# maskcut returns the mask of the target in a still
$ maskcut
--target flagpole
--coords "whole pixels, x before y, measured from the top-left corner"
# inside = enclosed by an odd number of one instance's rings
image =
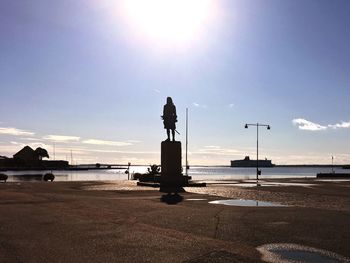
[[[186,108],[186,176],[188,176],[188,108]]]

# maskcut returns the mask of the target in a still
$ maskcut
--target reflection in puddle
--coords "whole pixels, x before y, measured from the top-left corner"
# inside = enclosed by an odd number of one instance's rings
[[[208,199],[193,198],[191,199],[186,199],[186,201],[204,201]]]
[[[248,187],[255,187],[258,185],[255,183],[236,183],[238,184],[234,184],[233,186]]]
[[[279,207],[286,206],[279,203],[267,202],[266,202],[255,200],[236,199],[230,199],[228,200],[218,200],[209,202],[209,203],[214,204],[219,204],[233,206],[248,206],[253,207],[251,206],[260,207]]]
[[[258,247],[257,249],[262,255],[262,260],[273,263],[276,262],[286,263],[293,262],[320,263],[337,262],[350,262],[349,259],[335,253],[328,251],[299,245],[295,244],[269,244]]]
[[[314,184],[300,183],[292,183],[274,182],[260,182],[259,185],[260,187],[279,186],[289,186],[306,187],[310,187],[314,186]],[[257,184],[255,183],[250,183],[244,182],[246,183],[240,183],[234,184],[234,186],[247,187],[256,187]]]
[[[316,185],[314,184],[309,183],[293,182],[275,182],[260,180],[258,184],[260,188],[261,187],[265,187],[280,186],[286,186],[305,187],[312,187]],[[209,184],[215,184],[219,185],[232,186],[245,187],[249,188],[250,187],[256,187],[257,185],[256,181],[254,180],[245,180],[243,181],[227,181],[223,182],[217,181],[210,181],[206,183]]]
[[[271,186],[293,186],[308,187],[314,186],[314,184],[300,183],[291,183],[275,182],[270,182],[266,185]]]

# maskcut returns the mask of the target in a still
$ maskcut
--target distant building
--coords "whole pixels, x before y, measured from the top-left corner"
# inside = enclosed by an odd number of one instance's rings
[[[39,147],[35,150],[28,146],[25,146],[25,147],[15,154],[13,156],[14,159],[17,160],[28,162],[43,160],[41,159],[44,157],[50,158],[46,150],[40,147]]]
[[[18,161],[29,162],[34,161],[38,161],[39,159],[37,155],[34,150],[30,147],[29,146],[25,146],[25,147],[15,154],[13,156],[14,160]]]
[[[15,154],[14,153],[13,158],[9,158],[5,157],[0,159],[0,168],[3,169],[10,169],[8,170],[14,169],[18,170],[27,169],[37,169],[41,170],[48,169],[64,169],[68,168],[69,164],[67,161],[57,161],[41,160],[44,158],[49,158],[48,152],[44,149],[39,147],[34,151],[30,146],[26,146]]]
[[[0,169],[3,167],[8,166],[6,165],[10,162],[9,161],[8,162],[9,158],[5,156],[0,156]]]

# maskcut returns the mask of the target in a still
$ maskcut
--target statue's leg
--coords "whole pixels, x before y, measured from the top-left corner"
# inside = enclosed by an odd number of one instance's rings
[[[170,129],[167,129],[167,140],[170,141]]]
[[[174,142],[175,140],[175,130],[173,128],[172,132],[172,136]]]

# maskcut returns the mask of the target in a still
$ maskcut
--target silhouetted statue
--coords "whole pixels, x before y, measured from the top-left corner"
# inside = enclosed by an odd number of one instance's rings
[[[176,109],[175,105],[174,105],[171,97],[167,97],[167,102],[164,106],[163,111],[163,116],[161,116],[164,121],[163,120],[164,126],[164,127],[167,131],[167,140],[165,141],[170,141],[170,129],[172,132],[172,137],[174,142],[175,140],[175,132],[176,128],[175,124],[177,121]]]

